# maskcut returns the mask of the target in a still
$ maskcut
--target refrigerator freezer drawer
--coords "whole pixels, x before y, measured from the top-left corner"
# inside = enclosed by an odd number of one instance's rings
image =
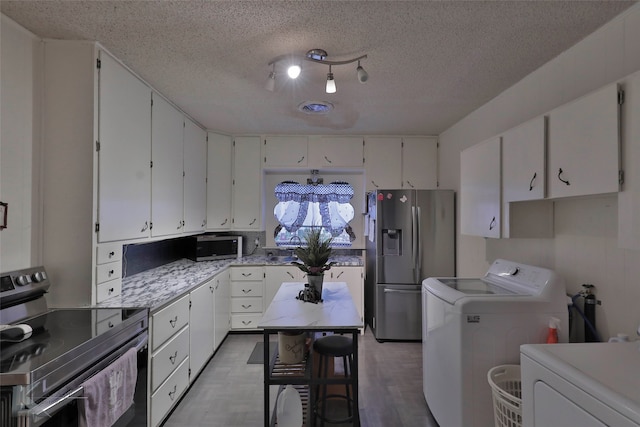
[[[422,340],[421,325],[422,312],[421,295],[421,285],[380,284],[376,284],[375,330],[375,336],[377,340]]]

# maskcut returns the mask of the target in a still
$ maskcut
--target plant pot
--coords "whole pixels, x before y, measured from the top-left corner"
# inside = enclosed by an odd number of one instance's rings
[[[309,284],[309,286],[316,289],[321,299],[322,295],[323,281],[324,275],[307,275],[307,280]]]
[[[289,332],[278,332],[278,349],[280,362],[284,364],[293,364],[302,362],[304,360],[305,352],[305,339],[306,335],[304,332],[294,331]]]

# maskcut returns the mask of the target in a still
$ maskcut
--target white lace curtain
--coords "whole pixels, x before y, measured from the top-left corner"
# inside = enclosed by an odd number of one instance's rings
[[[274,215],[279,222],[287,231],[294,233],[303,226],[321,226],[335,236],[340,235],[354,216],[353,206],[349,203],[354,194],[352,186],[345,182],[333,182],[327,185],[321,184],[301,184],[294,181],[284,181],[276,186],[275,193],[278,203],[274,209]]]

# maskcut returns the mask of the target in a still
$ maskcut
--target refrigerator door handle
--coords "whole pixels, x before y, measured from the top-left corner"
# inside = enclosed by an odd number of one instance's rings
[[[416,283],[420,283],[422,274],[421,270],[422,270],[423,253],[421,222],[421,207],[418,205],[416,215],[416,226],[417,230],[416,235],[417,244],[418,251],[417,249],[416,266]]]
[[[420,290],[402,290],[385,288],[384,291],[384,293],[390,293],[409,294],[421,294],[422,291]]]
[[[416,206],[412,206],[411,209],[412,233],[412,258],[414,277],[414,283],[418,283],[417,276],[418,278],[418,262],[417,258],[418,254],[418,245],[419,241],[418,239],[419,235],[418,230],[418,218],[416,212]]]

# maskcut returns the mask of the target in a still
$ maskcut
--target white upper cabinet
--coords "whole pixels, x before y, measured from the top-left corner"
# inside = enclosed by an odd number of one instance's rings
[[[437,137],[403,137],[402,158],[402,188],[415,189],[436,189],[438,186],[438,141]]]
[[[263,167],[307,167],[308,157],[307,150],[308,136],[270,136],[265,138],[263,145]]]
[[[184,232],[199,232],[205,230],[207,215],[207,133],[192,121],[185,117],[184,122],[184,200]]]
[[[503,202],[541,199],[545,198],[545,143],[546,119],[542,116],[505,132],[502,136]]]
[[[99,166],[98,217],[99,229],[98,240],[102,242],[131,239],[150,237],[151,178],[151,89],[132,74],[109,55],[101,51],[100,56],[99,83],[100,88],[99,105]]]
[[[500,238],[501,168],[501,137],[495,137],[463,150],[461,154],[461,178],[460,189],[461,211],[461,234],[496,238]]]
[[[308,166],[314,168],[349,167],[363,167],[363,137],[355,136],[349,136],[335,137],[323,136],[319,137],[309,137],[308,147],[309,161]]]
[[[637,72],[627,78],[624,83],[625,99],[623,106],[624,127],[623,131],[624,137],[623,145],[624,161],[624,184],[623,189],[618,195],[618,241],[619,247],[627,249],[640,250],[640,72]]]
[[[546,190],[546,118],[541,116],[505,132],[502,136],[502,198],[503,208],[501,213],[502,223],[502,237],[508,238],[519,237],[533,237],[540,238],[553,236],[553,201],[545,200]]]
[[[231,195],[232,187],[232,153],[233,149],[231,137],[209,132],[208,137],[207,172],[207,230],[215,231],[228,230],[231,228],[231,207],[232,199]]]
[[[619,191],[620,156],[619,121],[619,92],[617,84],[612,84],[551,111],[549,117],[549,197],[553,198],[607,193]]]
[[[398,137],[366,137],[364,147],[364,154],[366,181],[366,190],[371,191],[379,189],[399,189],[402,185],[402,138]]]
[[[152,159],[151,212],[152,227],[151,234],[155,237],[182,233],[183,225],[183,138],[184,119],[183,114],[163,98],[154,93],[152,106],[151,155]]]
[[[234,142],[233,169],[232,207],[233,213],[232,228],[242,230],[257,230],[261,228],[262,202],[262,174],[260,154],[260,137],[237,137]]]

